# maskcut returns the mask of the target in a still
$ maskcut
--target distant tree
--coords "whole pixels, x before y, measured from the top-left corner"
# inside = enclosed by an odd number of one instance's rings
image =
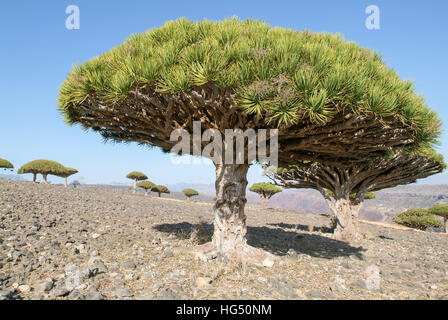
[[[193,189],[186,189],[182,190],[182,191],[187,198],[190,199],[191,197],[199,195],[198,191],[197,191]]]
[[[264,209],[266,208],[269,200],[272,196],[278,193],[282,192],[282,189],[270,183],[266,183],[262,182],[264,183],[256,183],[252,185],[249,189],[249,190],[258,194],[259,194],[262,200],[262,206],[260,206]]]
[[[61,174],[54,174],[59,177],[64,178],[64,186],[67,187],[67,179],[68,177],[73,175],[79,172],[78,171],[78,170],[71,168],[66,167],[66,172],[65,172]]]
[[[78,187],[82,184],[77,180],[74,180],[71,184],[74,188]]]
[[[14,168],[12,164],[8,160],[0,158],[0,168],[2,168],[6,170],[7,169],[12,169]]]
[[[142,181],[138,183],[137,182],[137,187],[141,188],[145,190],[145,195],[149,195],[151,190],[156,186],[153,182],[149,181],[145,180],[147,181]]]
[[[33,182],[37,182],[36,181],[37,174],[41,174],[43,178],[43,183],[47,184],[47,175],[54,175],[59,176],[63,175],[67,173],[67,169],[61,164],[57,162],[48,160],[40,159],[41,160],[36,160],[29,162],[18,169],[18,174],[22,174],[33,173]]]
[[[393,222],[402,225],[412,228],[418,229],[423,231],[430,227],[443,227],[442,222],[436,218],[433,214],[431,214],[429,210],[425,209],[410,209],[393,218]]]
[[[429,209],[429,211],[430,213],[435,215],[443,217],[444,221],[445,232],[448,233],[448,205],[442,204],[437,204],[433,206]]]
[[[130,173],[125,177],[134,181],[133,190],[134,195],[136,192],[137,185],[137,181],[140,181],[148,179],[148,177],[144,174],[140,172],[134,171]]]
[[[157,185],[150,190],[159,194],[158,195],[160,198],[162,193],[168,194],[170,193],[169,189],[165,186],[161,185]]]

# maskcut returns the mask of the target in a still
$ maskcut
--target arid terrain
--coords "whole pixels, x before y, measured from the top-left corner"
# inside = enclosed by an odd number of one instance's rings
[[[100,188],[71,188],[0,179],[0,299],[276,299],[448,299],[448,235],[416,231],[384,223],[362,222],[361,227],[365,239],[356,246],[333,240],[328,231],[330,220],[327,216],[280,209],[262,210],[252,205],[247,206],[249,245],[267,250],[280,258],[273,266],[261,267],[247,266],[230,262],[202,261],[187,253],[178,253],[176,248],[193,246],[210,240],[213,230],[212,204],[175,199],[142,196]]]

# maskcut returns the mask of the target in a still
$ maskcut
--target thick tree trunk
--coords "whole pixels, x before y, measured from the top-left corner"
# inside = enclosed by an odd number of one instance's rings
[[[261,249],[252,247],[247,244],[246,235],[247,230],[246,221],[246,216],[244,210],[246,202],[247,172],[250,165],[242,164],[216,164],[216,199],[213,210],[215,216],[214,225],[214,231],[212,242],[186,250],[195,253],[199,258],[209,260],[209,259],[218,258],[222,261],[238,261],[245,264],[271,267],[277,259],[271,254]]]
[[[137,180],[138,179],[134,179],[133,192],[133,194],[136,194]]]
[[[158,196],[159,197],[161,197],[161,193],[159,191]]]
[[[68,184],[67,183],[67,177],[64,177],[64,185],[67,189]]]
[[[262,209],[266,209],[267,207],[268,201],[269,203],[269,198],[265,197],[262,197],[262,203],[261,207]]]
[[[42,174],[43,179],[42,183],[45,184],[47,184],[47,174]]]
[[[361,238],[359,231],[358,214],[363,204],[355,204],[351,201],[347,199],[338,199],[333,202],[329,202],[330,209],[331,209],[336,217],[337,221],[337,225],[334,231],[334,235],[335,239],[345,241],[355,241]]]
[[[37,179],[37,174],[35,173],[33,173],[33,182],[35,183]]]
[[[216,182],[215,184],[217,200],[214,205],[213,210],[215,215],[214,228],[214,233],[212,242],[219,254],[225,256],[229,253],[233,252],[238,255],[242,253],[246,246],[246,234],[247,230],[246,221],[246,216],[244,211],[245,205],[247,201],[245,196],[246,194],[247,180],[246,176],[248,171],[249,165],[223,164],[216,164]]]

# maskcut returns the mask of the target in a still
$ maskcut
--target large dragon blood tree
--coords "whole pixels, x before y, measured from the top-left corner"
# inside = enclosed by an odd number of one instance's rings
[[[372,192],[414,182],[418,179],[424,178],[439,173],[444,170],[446,166],[442,156],[430,149],[409,153],[404,152],[390,153],[382,157],[373,158],[363,162],[347,164],[341,163],[321,163],[305,161],[292,166],[271,171],[267,170],[267,176],[276,184],[285,188],[306,189],[313,189],[318,191],[322,194],[335,217],[337,223],[334,232],[335,239],[352,241],[360,238],[358,223],[358,214],[365,199],[372,197]]]
[[[99,133],[106,139],[156,146],[168,152],[179,142],[169,140],[173,129],[183,129],[192,134],[195,121],[200,121],[202,129],[214,129],[222,133],[227,129],[256,130],[261,129],[278,128],[278,161],[280,165],[294,164],[301,160],[326,161],[338,160],[359,161],[391,149],[412,148],[421,141],[432,141],[439,130],[437,115],[426,106],[421,98],[415,94],[411,83],[400,79],[394,71],[387,68],[380,56],[336,35],[296,31],[282,28],[274,28],[263,22],[233,18],[220,22],[205,21],[193,22],[186,19],[175,20],[141,34],[133,35],[121,45],[73,69],[60,89],[59,106],[68,124],[78,123]],[[215,161],[216,177],[215,228],[212,243],[202,248],[226,257],[234,253],[248,261],[256,261],[262,252],[246,245],[246,216],[244,212],[247,181],[246,176],[250,164],[245,153],[244,163]],[[208,145],[210,141],[202,141],[202,149]],[[270,134],[266,144],[270,145]]]

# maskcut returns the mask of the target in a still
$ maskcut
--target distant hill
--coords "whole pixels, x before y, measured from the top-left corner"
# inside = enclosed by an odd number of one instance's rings
[[[23,181],[27,181],[23,176],[15,174],[4,174],[0,173],[0,178],[4,178],[10,180]]]
[[[374,221],[390,221],[396,215],[410,208],[428,208],[437,203],[448,203],[448,185],[414,185],[410,186],[401,186],[376,192],[376,199],[372,200],[366,200],[360,213],[360,217]],[[329,212],[328,206],[319,192],[312,190],[285,190],[285,191],[272,197],[269,203],[269,207],[277,207],[311,213],[320,213]],[[248,201],[254,201],[259,203],[258,195],[248,192]]]

